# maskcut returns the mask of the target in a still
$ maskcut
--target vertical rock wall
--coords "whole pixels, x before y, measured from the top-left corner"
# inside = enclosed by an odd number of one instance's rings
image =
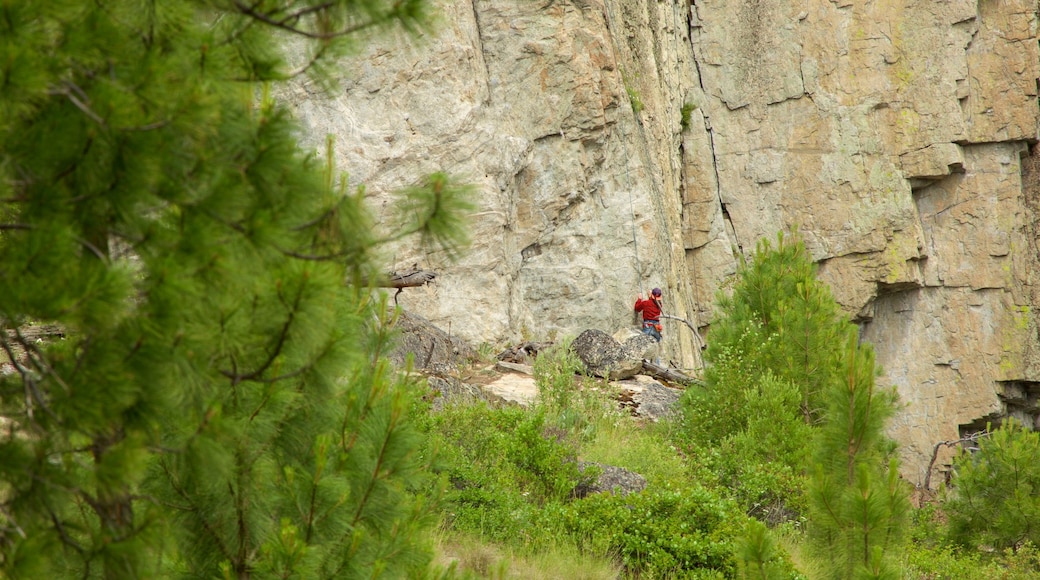
[[[879,385],[895,384],[906,407],[891,429],[903,446],[905,476],[922,482],[934,445],[979,427],[1007,411],[1008,391],[1034,393],[1032,411],[1019,414],[1035,423],[1037,323],[1035,318],[1037,258],[1034,229],[1035,216],[1022,181],[1022,160],[1037,137],[1037,3],[1023,0],[951,0],[819,1],[763,0],[734,2],[695,0],[693,42],[707,100],[723,214],[732,223],[733,241],[746,251],[756,240],[783,228],[799,226],[836,298],[861,324],[863,339],[874,344],[883,373]],[[724,279],[722,270],[706,279]]]
[[[472,217],[474,247],[458,264],[413,245],[386,248],[389,268],[419,263],[441,273],[436,285],[403,293],[401,303],[469,341],[496,343],[632,325],[635,292],[664,287],[666,312],[708,326],[713,299],[758,240],[798,226],[840,304],[857,320],[885,370],[879,384],[895,384],[906,404],[891,432],[903,443],[906,477],[922,482],[933,445],[1008,412],[1036,422],[1037,369],[1037,258],[1035,232],[1038,175],[1030,149],[1037,137],[1037,5],[1024,0],[694,0],[693,4],[638,0],[441,1],[442,18],[436,32],[408,45],[374,42],[343,64],[345,84],[331,96],[302,83],[283,95],[296,109],[314,145],[333,134],[338,166],[365,185],[375,208],[382,212],[395,190],[432,171],[446,170],[478,186],[479,207]],[[701,359],[693,334],[680,323],[666,322],[665,355],[688,369]]]

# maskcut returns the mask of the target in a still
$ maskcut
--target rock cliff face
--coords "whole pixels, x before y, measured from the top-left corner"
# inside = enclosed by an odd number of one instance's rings
[[[874,345],[884,372],[878,384],[896,386],[906,407],[891,428],[904,450],[904,473],[911,481],[922,482],[934,445],[1009,413],[1036,424],[1040,374],[1040,341],[1034,309],[1040,306],[1036,222],[1040,199],[1040,162],[1032,156],[1038,128],[1037,0],[696,0],[692,3],[651,0],[442,1],[438,30],[409,45],[376,41],[343,64],[344,86],[330,96],[302,83],[283,95],[295,108],[315,146],[333,134],[338,166],[365,185],[377,210],[387,206],[392,191],[442,169],[478,185],[479,207],[472,217],[473,248],[458,264],[410,245],[389,249],[388,267],[418,263],[439,272],[437,285],[403,292],[401,303],[471,342],[500,342],[632,325],[635,293],[660,285],[665,291],[665,310],[708,330],[714,299],[758,241],[797,226],[836,297]],[[689,369],[701,363],[694,334],[680,323],[669,323],[662,345],[668,358]]]

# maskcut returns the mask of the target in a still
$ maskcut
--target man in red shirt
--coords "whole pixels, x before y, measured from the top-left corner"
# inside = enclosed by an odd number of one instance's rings
[[[635,311],[642,312],[642,332],[651,336],[657,341],[660,342],[662,338],[661,333],[662,327],[660,323],[661,307],[661,301],[662,292],[660,288],[654,288],[649,299],[643,299],[641,292],[638,296],[634,307]]]

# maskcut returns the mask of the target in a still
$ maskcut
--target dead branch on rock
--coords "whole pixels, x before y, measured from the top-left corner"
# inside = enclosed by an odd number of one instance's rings
[[[923,483],[923,487],[926,491],[930,491],[930,482],[933,469],[940,447],[950,447],[964,443],[977,443],[979,439],[990,435],[991,433],[987,431],[982,431],[973,434],[967,437],[956,440],[942,441],[935,445],[933,451],[928,467],[925,479]]]
[[[497,355],[497,360],[523,364],[532,364],[538,353],[552,346],[553,342],[534,342],[528,341],[521,345],[507,349]]]
[[[407,270],[399,272],[396,271],[388,273],[384,276],[372,282],[366,281],[363,283],[367,284],[371,283],[373,286],[383,288],[396,288],[397,292],[394,295],[395,306],[397,303],[397,298],[404,288],[424,286],[433,282],[437,275],[434,271],[421,269],[416,265]]]
[[[436,273],[428,270],[414,269],[403,272],[392,272],[381,286],[386,287],[402,289],[406,287],[419,287],[431,283],[436,277]]]

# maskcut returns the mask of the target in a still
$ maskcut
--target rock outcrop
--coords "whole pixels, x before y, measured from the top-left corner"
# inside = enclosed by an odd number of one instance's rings
[[[643,491],[647,484],[645,477],[641,475],[619,467],[593,462],[578,462],[579,471],[583,473],[590,465],[601,472],[595,481],[581,484],[574,490],[573,495],[580,498],[595,493],[609,493],[622,496]]]
[[[654,422],[671,416],[675,411],[681,392],[665,386],[658,382],[648,377],[640,375],[628,380],[617,381],[611,384],[619,390],[618,399],[621,407],[628,410],[636,417],[647,419]]]
[[[413,369],[443,373],[450,373],[462,365],[468,364],[477,358],[477,354],[467,341],[457,336],[452,336],[423,317],[403,309],[395,322],[393,330],[396,334],[396,346],[388,355],[389,360],[401,369],[407,368],[409,357]]]
[[[1040,306],[1036,228],[1040,186],[1033,147],[1037,141],[1037,3],[1033,0],[890,0],[790,0],[659,2],[652,0],[573,0],[542,2],[440,1],[442,29],[406,47],[398,40],[368,43],[363,53],[343,61],[344,83],[338,94],[324,95],[303,83],[281,95],[292,104],[316,146],[333,134],[338,166],[367,187],[377,213],[389,206],[392,192],[440,169],[476,184],[480,207],[472,216],[473,249],[458,263],[414,245],[393,248],[393,267],[420,262],[440,273],[435,284],[402,292],[400,302],[472,342],[508,342],[638,324],[631,307],[636,293],[657,285],[665,289],[664,310],[707,330],[714,299],[758,240],[798,227],[838,301],[859,324],[884,370],[879,384],[896,386],[905,405],[891,431],[903,445],[904,475],[920,483],[934,444],[1009,412],[1008,403],[1040,386],[1036,308]],[[700,352],[689,329],[667,322],[662,355],[686,368],[698,368]],[[1036,422],[1035,407],[1017,405],[1015,411]]]
[[[589,329],[580,333],[572,342],[571,348],[584,365],[586,370],[590,375],[611,380],[618,380],[634,376],[642,370],[642,359],[630,350],[625,348],[610,335],[600,330]]]

